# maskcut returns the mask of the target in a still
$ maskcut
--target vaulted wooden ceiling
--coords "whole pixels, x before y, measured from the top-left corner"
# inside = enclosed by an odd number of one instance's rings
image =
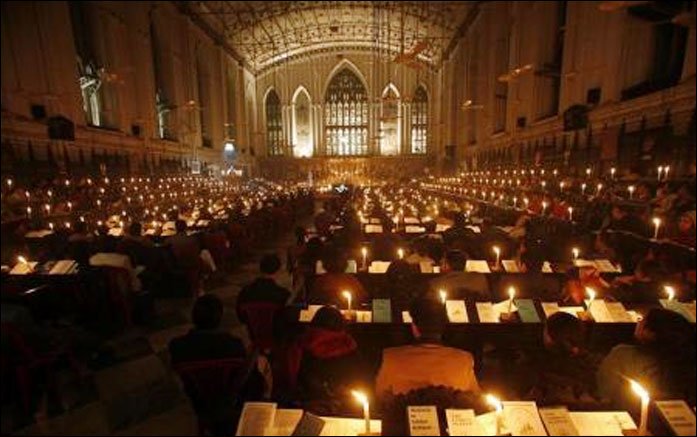
[[[478,2],[463,1],[219,1],[187,2],[190,10],[211,25],[227,44],[256,72],[260,72],[288,59],[292,59],[324,52],[356,50],[366,50],[399,60],[413,65],[422,64],[437,68],[440,64],[451,43],[471,17],[471,12]]]

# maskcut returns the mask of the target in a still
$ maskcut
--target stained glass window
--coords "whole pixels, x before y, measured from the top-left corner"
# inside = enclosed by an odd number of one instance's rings
[[[416,154],[425,154],[427,150],[428,120],[428,97],[425,90],[421,85],[416,90],[413,101],[412,106],[411,153]]]
[[[329,85],[325,97],[325,137],[327,154],[331,156],[340,155],[364,155],[368,153],[368,109],[367,92],[359,78],[349,68],[344,68],[335,75]]]
[[[271,156],[278,156],[283,155],[282,114],[280,100],[275,90],[271,90],[268,94],[266,99],[265,106],[268,154]]]

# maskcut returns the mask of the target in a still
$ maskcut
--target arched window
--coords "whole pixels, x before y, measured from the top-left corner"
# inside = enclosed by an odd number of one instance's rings
[[[348,68],[344,68],[333,77],[327,89],[325,97],[325,132],[327,155],[364,155],[368,153],[368,109],[367,92],[359,78]]]
[[[272,89],[267,95],[265,105],[267,136],[267,148],[269,156],[278,156],[283,155],[282,113],[280,100],[277,93]]]
[[[422,86],[418,86],[415,93],[412,105],[412,118],[411,141],[411,153],[416,154],[425,154],[427,150],[428,120],[428,97],[425,90]]]
[[[292,144],[294,157],[312,157],[314,148],[313,139],[312,117],[311,114],[311,100],[305,88],[299,88],[296,92],[293,101],[293,142]]]
[[[400,107],[399,94],[395,87],[390,84],[384,90],[382,96],[379,139],[380,137],[380,155],[399,155],[401,146],[400,123]]]

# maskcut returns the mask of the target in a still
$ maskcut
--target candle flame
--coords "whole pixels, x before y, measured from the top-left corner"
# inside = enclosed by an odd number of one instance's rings
[[[596,299],[597,295],[597,291],[590,287],[586,287],[586,292],[588,296],[590,301],[592,302]]]
[[[439,292],[441,301],[444,305],[446,303],[447,299],[447,292],[444,290],[440,290]]]
[[[670,286],[665,286],[664,289],[668,297],[669,302],[670,301],[672,301],[675,299],[676,295],[676,291],[674,287]]]
[[[508,292],[509,300],[512,301],[514,300],[516,295],[516,291],[515,287],[511,286],[510,288],[509,286]]]
[[[21,256],[21,255],[17,257],[18,262],[22,264],[26,264],[28,263],[27,259],[23,256]]]
[[[500,412],[503,410],[503,406],[501,402],[498,398],[493,395],[489,394],[487,394],[485,398],[487,403],[488,404],[494,408],[495,408],[496,412]]]
[[[631,379],[629,380],[632,391],[644,401],[648,402],[647,401],[651,398],[647,390],[643,387],[636,381]]]
[[[348,291],[344,291],[343,290],[342,295],[346,300],[350,301],[352,298],[352,294]]]
[[[355,399],[364,406],[368,404],[368,399],[366,395],[362,392],[353,390],[351,393],[354,398]]]

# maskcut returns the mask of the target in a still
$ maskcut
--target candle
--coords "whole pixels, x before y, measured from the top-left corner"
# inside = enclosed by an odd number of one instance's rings
[[[71,227],[71,223],[69,222],[65,222],[65,225],[66,229],[70,229]]]
[[[351,311],[352,307],[352,293],[351,295],[350,291],[343,291],[342,295],[347,302],[347,308],[349,312]]]
[[[496,397],[490,394],[485,397],[487,403],[495,409],[496,415],[496,435],[501,435],[503,430],[503,406],[500,400]]]
[[[588,296],[588,302],[587,309],[590,313],[591,307],[592,305],[595,299],[596,299],[597,293],[593,288],[587,287],[586,288],[586,292]]]
[[[518,200],[517,196],[516,198],[515,196],[513,199],[514,204],[514,208],[517,208]]]
[[[657,177],[658,181],[661,181],[664,169],[663,166],[659,166],[657,169]]]
[[[617,169],[614,167],[612,167],[610,171],[611,175],[611,177],[614,181],[615,178]]]
[[[9,189],[13,188],[12,187],[13,182],[12,179],[7,179],[8,190]]]
[[[666,292],[668,299],[668,301],[672,301],[675,300],[676,295],[676,291],[674,287],[670,286],[665,286],[664,289],[665,293]]]
[[[572,249],[572,252],[574,260],[578,260],[580,255],[580,249],[576,247]]]
[[[30,200],[30,196],[31,196],[29,191],[25,191],[25,196],[28,202]]]
[[[72,212],[72,206],[73,208],[72,202],[68,201],[70,202],[67,202],[67,206],[70,212],[71,210]]]
[[[545,214],[548,207],[548,202],[544,201],[542,203],[542,212],[543,216]]]
[[[558,170],[556,169],[554,169],[553,172],[554,177],[556,178],[558,174]]]
[[[525,204],[526,210],[529,209],[529,200],[526,196],[526,198],[524,198],[524,202]]]
[[[654,239],[658,241],[660,229],[662,222],[661,218],[657,217],[654,217],[653,219],[654,229],[655,227],[654,235]]]
[[[508,290],[509,301],[508,306],[508,313],[510,314],[512,313],[513,303],[516,295],[516,291],[515,287],[511,286]]]
[[[630,185],[628,188],[629,194],[629,198],[632,199],[633,199],[633,196],[636,189],[634,185]]]
[[[52,222],[49,222],[48,225],[50,230],[52,231],[54,230],[54,226]]]
[[[441,289],[439,292],[440,298],[443,305],[445,305],[447,300],[447,293],[446,291]]]
[[[592,169],[591,168],[587,168],[586,171],[587,178],[588,177],[590,177],[592,172]]]
[[[574,210],[572,206],[568,207],[569,219],[569,221],[573,222],[573,212]]]
[[[46,215],[50,215],[51,206],[49,204],[45,204],[44,209],[45,207],[46,213]]]
[[[582,194],[585,195],[587,187],[587,184],[585,183],[583,183],[581,187],[582,189]]]
[[[601,194],[599,193],[601,192],[603,188],[603,184],[601,183],[600,182],[597,186],[597,194]]]
[[[643,436],[648,436],[648,414],[650,399],[649,393],[637,382],[633,380],[629,380],[632,391],[641,399],[641,409],[640,424],[639,428],[638,435]]]
[[[559,187],[560,187],[560,191],[563,192],[566,184],[564,183],[566,182],[560,182]]]
[[[26,210],[28,219],[29,218],[31,217],[32,209],[31,207],[27,207]]]
[[[500,263],[501,250],[500,247],[496,246],[493,247],[493,252],[495,253],[496,257],[496,266],[498,269],[498,267]]]
[[[365,247],[364,246],[361,250],[363,263],[362,264],[364,269],[367,268],[367,261],[368,249]]]
[[[668,180],[669,176],[669,171],[670,173],[671,167],[669,166],[665,166],[664,171],[664,180]]]
[[[398,256],[400,260],[404,258],[404,249],[400,248],[399,248],[397,252],[398,254]]]
[[[358,391],[352,391],[353,396],[363,407],[364,418],[365,424],[365,433],[366,435],[370,434],[371,430],[371,425],[369,404],[367,396],[363,393]]]

